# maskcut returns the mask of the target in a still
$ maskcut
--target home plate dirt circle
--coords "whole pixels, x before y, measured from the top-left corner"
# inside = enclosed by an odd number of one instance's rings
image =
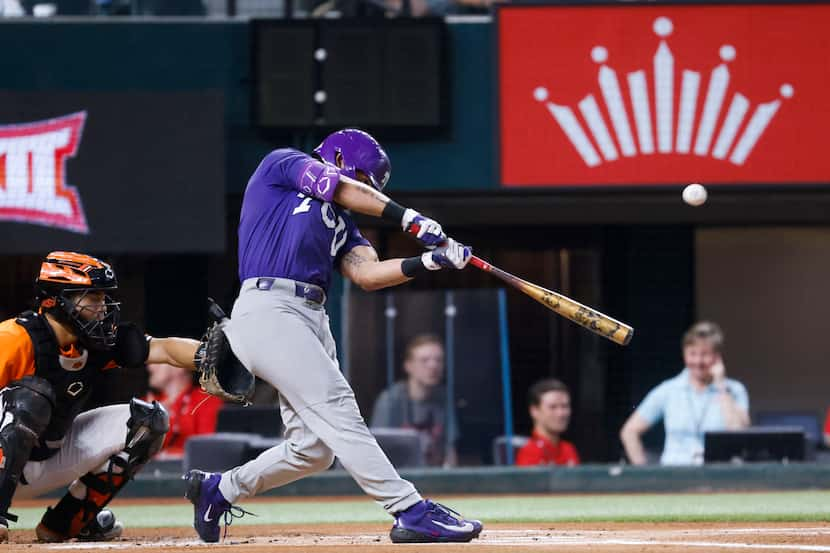
[[[310,551],[317,553],[349,553],[361,551],[383,553],[418,547],[437,548],[442,551],[511,552],[597,552],[648,552],[671,553],[682,551],[804,551],[830,552],[830,525],[819,523],[736,523],[724,524],[702,523],[666,523],[514,524],[489,524],[480,538],[469,544],[394,545],[389,542],[386,527],[374,524],[344,524],[296,526],[235,526],[229,529],[229,534],[221,544],[204,544],[194,538],[192,530],[183,528],[135,528],[128,530],[121,541],[106,543],[84,543],[42,544],[32,543],[32,531],[13,533],[12,542],[5,549],[11,553],[58,551],[115,551],[134,550],[154,553],[191,552],[224,550],[243,553]]]

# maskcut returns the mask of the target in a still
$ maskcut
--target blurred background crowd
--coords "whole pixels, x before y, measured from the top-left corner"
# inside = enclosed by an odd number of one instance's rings
[[[489,11],[494,0],[56,0],[49,2],[37,0],[4,0],[0,5],[0,13],[5,17],[37,16],[42,17],[65,16],[174,16],[215,17],[236,16],[259,17],[283,17],[288,12],[297,17],[399,17],[442,16],[452,14],[483,14]]]

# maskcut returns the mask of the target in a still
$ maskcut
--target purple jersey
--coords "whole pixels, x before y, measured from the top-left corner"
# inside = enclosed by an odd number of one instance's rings
[[[250,178],[244,195],[238,232],[239,240],[239,276],[241,281],[255,277],[279,277],[315,284],[328,291],[332,270],[340,261],[344,254],[359,245],[369,245],[345,210],[330,202],[336,187],[337,172],[330,166],[326,167],[306,154],[292,149],[278,149],[267,155]],[[336,183],[331,185],[326,176],[313,182],[308,180],[322,171]]]

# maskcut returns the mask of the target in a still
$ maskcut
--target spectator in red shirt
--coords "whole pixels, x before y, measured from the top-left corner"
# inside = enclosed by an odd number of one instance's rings
[[[546,379],[538,382],[531,387],[528,394],[529,411],[534,424],[533,432],[528,443],[519,450],[516,460],[516,465],[522,466],[545,465],[576,465],[580,463],[577,451],[573,444],[560,438],[567,429],[571,416],[570,393],[564,383],[555,379]]]
[[[158,457],[163,458],[174,458],[183,456],[185,443],[192,435],[214,433],[216,427],[217,415],[224,403],[218,398],[210,395],[194,384],[192,372],[167,364],[147,364],[149,376],[149,385],[152,391],[148,396],[149,400],[157,400],[168,410],[170,422],[170,429]]]
[[[827,447],[830,448],[830,409],[828,409],[824,426],[824,442]]]

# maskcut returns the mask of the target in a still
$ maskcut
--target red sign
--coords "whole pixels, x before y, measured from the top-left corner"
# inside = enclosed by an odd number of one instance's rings
[[[505,6],[498,9],[501,166],[501,182],[507,186],[619,185],[634,184],[757,184],[830,183],[830,161],[825,134],[830,127],[830,39],[830,4],[792,4],[788,5]]]
[[[29,223],[58,228],[84,234],[90,232],[77,190],[66,183],[66,159],[75,156],[80,141],[86,113],[80,112],[62,117],[38,122],[0,126],[0,221],[12,221]]]

